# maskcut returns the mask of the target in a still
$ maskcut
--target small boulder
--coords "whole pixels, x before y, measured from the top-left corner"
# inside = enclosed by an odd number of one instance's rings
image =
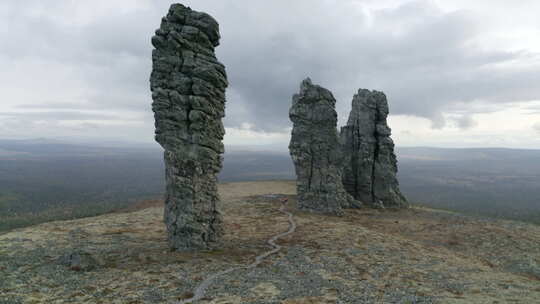
[[[72,252],[65,254],[58,259],[58,263],[69,268],[70,270],[77,271],[83,271],[83,272],[92,270],[96,268],[98,264],[97,260],[90,254],[81,250],[77,250]]]

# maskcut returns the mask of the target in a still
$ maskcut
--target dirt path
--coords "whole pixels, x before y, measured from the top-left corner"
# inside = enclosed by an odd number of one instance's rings
[[[285,210],[286,204],[286,200],[281,202],[281,206],[278,210],[288,216],[289,226],[288,231],[278,234],[274,236],[267,241],[267,244],[273,247],[273,249],[262,254],[256,257],[254,262],[246,266],[239,266],[230,268],[223,271],[218,272],[209,276],[195,289],[193,297],[175,303],[180,304],[194,303],[192,302],[196,301],[201,300],[204,296],[209,286],[218,278],[222,276],[237,270],[254,268],[261,264],[266,258],[278,252],[283,248],[275,242],[279,239],[295,232],[297,226],[295,220],[294,222],[293,214]]]

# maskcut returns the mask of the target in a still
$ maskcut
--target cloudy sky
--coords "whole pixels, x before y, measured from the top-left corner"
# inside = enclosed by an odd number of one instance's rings
[[[353,94],[359,87],[385,91],[389,99],[394,140],[399,146],[494,147],[540,148],[540,20],[537,15],[540,10],[540,1],[466,0],[339,0],[194,0],[182,2],[196,10],[208,12],[221,23],[222,42],[217,51],[219,59],[227,66],[230,84],[225,124],[227,129],[226,144],[231,145],[271,144],[285,148],[290,130],[288,108],[301,80],[307,76],[334,93],[341,125],[346,120]],[[153,139],[153,122],[148,80],[151,68],[151,37],[171,2],[151,0],[95,0],[91,1],[59,0],[1,0],[0,5],[0,138],[33,138],[37,137],[120,140],[152,143]]]

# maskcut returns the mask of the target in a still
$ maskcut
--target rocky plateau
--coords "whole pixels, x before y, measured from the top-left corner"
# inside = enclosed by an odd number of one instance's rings
[[[228,268],[252,263],[257,255],[269,250],[268,238],[288,230],[287,216],[279,211],[282,198],[288,198],[286,210],[292,213],[297,224],[296,231],[278,240],[281,250],[253,269],[242,269],[226,274],[209,287],[204,298],[194,303],[282,303],[286,304],[333,303],[540,303],[540,227],[517,222],[470,217],[444,211],[414,207],[406,209],[345,209],[342,217],[300,211],[296,207],[296,186],[292,180],[219,184],[224,212],[223,223],[225,230],[221,249],[196,252],[170,251],[162,218],[163,201],[150,201],[121,212],[77,220],[53,222],[16,230],[0,235],[0,303],[175,303],[192,296],[195,289],[204,278]]]

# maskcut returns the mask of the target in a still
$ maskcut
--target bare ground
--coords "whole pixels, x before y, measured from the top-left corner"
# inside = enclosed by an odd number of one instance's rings
[[[349,210],[342,218],[300,212],[294,208],[294,182],[269,181],[220,184],[226,232],[221,248],[209,252],[189,253],[170,252],[166,246],[161,201],[147,201],[123,212],[70,221],[53,222],[13,231],[0,236],[0,303],[172,303],[189,297],[199,282],[210,274],[237,265],[251,263],[254,257],[268,249],[265,243],[272,236],[288,229],[287,217],[278,211],[279,201],[265,194],[281,194],[289,197],[288,210],[294,213],[298,226],[296,232],[280,241],[284,248],[255,269],[236,271],[225,276],[209,288],[206,298],[198,303],[283,303],[290,304],[313,303],[540,303],[540,227],[516,222],[468,217],[448,212],[417,208],[399,211]],[[96,269],[85,272],[69,270],[57,262],[58,257],[79,248],[96,258]]]

